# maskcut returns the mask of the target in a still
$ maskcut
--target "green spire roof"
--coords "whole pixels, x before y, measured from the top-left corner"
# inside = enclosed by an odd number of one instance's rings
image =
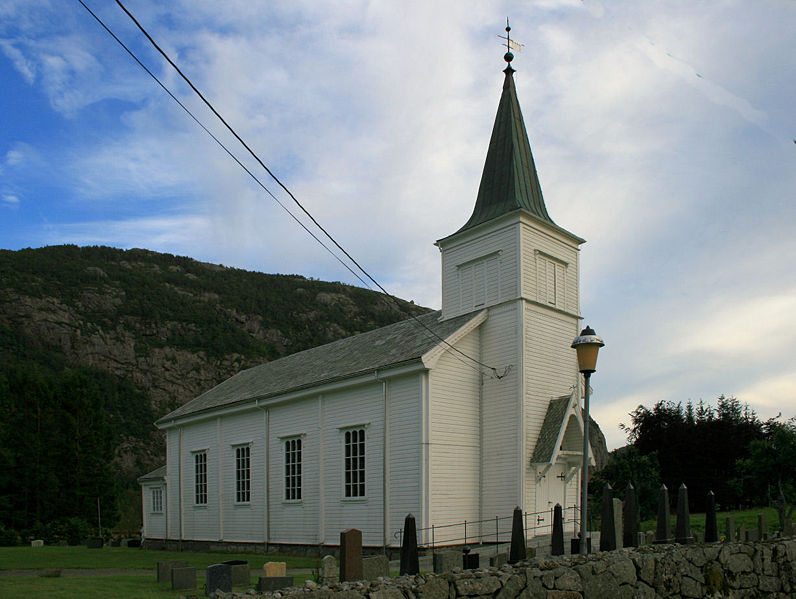
[[[521,208],[542,220],[554,224],[546,209],[517,96],[513,77],[514,69],[509,65],[505,70],[504,86],[495,121],[474,210],[469,220],[457,233]]]

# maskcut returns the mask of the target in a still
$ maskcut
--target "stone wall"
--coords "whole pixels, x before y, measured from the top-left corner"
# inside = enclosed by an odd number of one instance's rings
[[[308,582],[304,588],[294,588],[258,596],[273,599],[532,599],[536,598],[555,599],[692,598],[796,598],[796,539],[790,538],[748,543],[729,543],[705,545],[655,545],[632,550],[624,549],[585,556],[563,556],[555,558],[537,558],[511,566],[467,571],[453,571],[447,574],[424,574],[397,578],[324,585]],[[250,599],[252,594],[242,595]]]

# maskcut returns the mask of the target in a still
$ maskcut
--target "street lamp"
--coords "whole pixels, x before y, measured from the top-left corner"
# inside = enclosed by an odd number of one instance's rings
[[[596,369],[596,365],[599,348],[604,346],[602,339],[587,325],[575,339],[571,345],[576,351],[579,370],[584,376],[585,383],[584,402],[583,447],[583,459],[581,479],[582,486],[581,505],[580,550],[580,554],[587,554],[587,511],[588,489],[588,459],[589,407],[590,377]]]

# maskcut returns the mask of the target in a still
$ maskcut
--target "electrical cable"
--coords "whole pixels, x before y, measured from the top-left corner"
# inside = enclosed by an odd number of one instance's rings
[[[105,24],[82,0],[78,0],[95,19],[122,47],[138,64],[191,118],[197,124],[274,200],[288,214],[310,235],[354,276],[367,287],[370,288],[367,282],[327,246],[266,187],[226,146],[171,92],[149,68],[140,61],[137,57]]]
[[[174,69],[249,153],[305,214],[348,259],[382,292],[385,297],[390,299],[396,308],[401,309],[397,299],[393,296],[354,259],[308,211],[229,124],[157,43],[120,0],[116,0],[117,5],[123,10],[155,48]],[[368,288],[368,284],[324,244],[263,185],[256,176],[237,159],[160,81],[102,21],[82,0],[78,0],[81,4],[100,24],[134,59],[192,118],[204,130],[281,206],[317,241],[339,261]],[[468,355],[448,342],[410,312],[410,318],[435,338],[455,352],[490,371],[492,378],[501,379],[510,371],[510,365],[505,368],[503,374],[499,374],[496,368],[490,366]]]

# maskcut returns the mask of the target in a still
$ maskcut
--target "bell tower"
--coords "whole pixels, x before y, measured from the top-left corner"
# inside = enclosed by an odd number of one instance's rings
[[[482,432],[483,514],[510,513],[516,504],[533,513],[540,502],[546,507],[548,492],[539,490],[552,486],[554,482],[541,480],[531,459],[552,399],[571,394],[579,387],[576,357],[569,344],[579,331],[579,247],[585,240],[555,224],[547,211],[516,92],[512,53],[508,50],[501,94],[473,213],[458,231],[437,241],[442,260],[442,320],[487,309],[487,318],[480,328],[480,361],[502,370],[508,366],[508,374],[500,378],[484,375],[481,393]]]

